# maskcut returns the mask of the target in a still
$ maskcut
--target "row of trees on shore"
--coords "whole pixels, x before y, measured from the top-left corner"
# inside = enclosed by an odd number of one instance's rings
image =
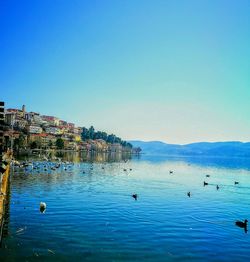
[[[132,148],[132,144],[129,144],[131,143],[125,141],[113,134],[107,134],[106,132],[100,131],[95,131],[95,129],[92,125],[90,128],[83,127],[81,137],[83,141],[86,141],[90,139],[94,140],[99,139],[101,139],[110,144],[118,143],[124,147],[127,147]]]

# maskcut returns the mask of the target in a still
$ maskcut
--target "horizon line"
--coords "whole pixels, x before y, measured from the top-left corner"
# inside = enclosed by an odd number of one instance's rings
[[[147,143],[154,142],[158,142],[170,145],[184,145],[182,146],[186,145],[202,143],[250,143],[250,141],[231,140],[215,141],[199,141],[184,143],[179,143],[181,144],[175,143],[171,143],[161,140],[148,140],[132,139],[132,140],[130,139],[125,140],[131,143],[134,142],[142,142]]]

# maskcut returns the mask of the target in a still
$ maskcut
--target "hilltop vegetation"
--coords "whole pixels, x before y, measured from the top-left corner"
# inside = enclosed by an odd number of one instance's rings
[[[115,143],[119,144],[124,147],[127,147],[132,149],[132,144],[125,141],[113,134],[107,134],[106,132],[100,131],[95,131],[95,129],[92,125],[90,128],[83,127],[82,130],[81,139],[84,141],[86,141],[90,139],[93,140],[101,139],[105,141],[106,143],[115,144]]]

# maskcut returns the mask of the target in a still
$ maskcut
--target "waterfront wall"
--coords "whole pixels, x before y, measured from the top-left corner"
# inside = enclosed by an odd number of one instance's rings
[[[9,163],[6,167],[6,168],[5,172],[1,174],[0,195],[0,242],[1,244],[3,228],[4,224],[5,206],[7,198],[7,196],[9,185],[9,178],[10,170],[10,166]]]
[[[4,117],[4,102],[0,101],[0,159],[1,159],[3,148],[3,133]]]

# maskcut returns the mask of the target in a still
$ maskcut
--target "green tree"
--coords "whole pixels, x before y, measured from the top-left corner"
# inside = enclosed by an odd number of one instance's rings
[[[94,133],[94,139],[102,139],[102,132],[100,131],[98,131]]]
[[[107,141],[108,136],[106,132],[101,132],[101,138],[105,141]]]
[[[136,147],[136,152],[139,153],[143,150],[139,147],[137,149]]]
[[[23,133],[21,133],[19,137],[19,147],[22,148],[25,146],[26,142],[25,141],[25,137]]]
[[[18,151],[19,149],[19,138],[15,138],[14,141],[14,142],[13,146],[15,151]]]
[[[114,142],[117,143],[121,144],[122,142],[121,138],[115,136]]]
[[[56,145],[57,149],[63,149],[64,147],[64,142],[62,138],[58,138],[56,141]]]
[[[109,135],[108,134],[107,142],[113,144],[115,141],[115,135],[113,134]]]
[[[133,148],[132,144],[128,142],[127,141],[127,145],[126,146],[131,149]]]
[[[25,138],[23,134],[21,133],[19,137],[20,138],[15,138],[14,141],[14,145],[13,145],[15,150],[18,151],[19,149],[24,147],[25,143]]]
[[[93,126],[92,125],[89,129],[89,137],[90,139],[94,139],[95,131],[95,130]]]
[[[87,128],[83,127],[82,130],[81,137],[83,141],[85,141],[89,139],[90,139],[89,130]]]
[[[32,141],[34,142],[31,142],[30,147],[31,149],[35,149],[38,148],[38,145],[36,141]]]
[[[127,142],[126,141],[122,141],[121,144],[124,148],[125,147],[127,146]]]

